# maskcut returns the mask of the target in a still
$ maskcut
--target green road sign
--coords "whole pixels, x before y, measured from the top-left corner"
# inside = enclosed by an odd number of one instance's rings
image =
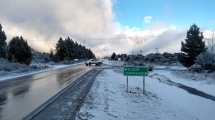
[[[124,67],[124,75],[127,76],[146,76],[148,73],[148,68],[144,66],[141,66],[137,67]]]

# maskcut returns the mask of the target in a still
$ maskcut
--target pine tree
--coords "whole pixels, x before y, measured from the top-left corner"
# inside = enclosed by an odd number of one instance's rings
[[[49,55],[49,57],[52,61],[54,58],[54,53],[53,49],[51,49]]]
[[[66,55],[68,60],[75,59],[75,57],[74,50],[75,52],[74,47],[74,42],[69,36],[66,40],[65,38],[64,44],[65,42],[66,51]]]
[[[32,54],[31,49],[26,40],[23,39],[23,37],[15,37],[9,42],[8,49],[8,60],[10,61],[17,62],[23,64],[27,64],[28,66],[31,62],[32,58]]]
[[[6,40],[7,38],[5,33],[2,29],[1,23],[0,25],[0,58],[6,58],[7,45]]]
[[[56,55],[55,55],[59,62],[60,61],[66,60],[81,59],[88,59],[95,58],[95,56],[93,52],[89,49],[88,49],[84,46],[75,42],[69,37],[64,40],[61,37],[59,40],[56,46]]]
[[[200,32],[200,28],[196,25],[195,24],[191,26],[187,33],[187,35],[185,40],[186,41],[181,43],[182,47],[181,45],[181,51],[182,51],[179,56],[179,60],[185,67],[189,67],[193,65],[194,63],[195,65],[195,61],[198,55],[206,50],[205,46],[205,42],[202,40],[204,39],[203,34],[204,33]]]
[[[56,45],[56,56],[59,61],[61,61],[65,59],[66,55],[66,48],[64,42],[62,38],[61,37]]]
[[[111,60],[116,60],[116,53],[114,51],[111,56]]]

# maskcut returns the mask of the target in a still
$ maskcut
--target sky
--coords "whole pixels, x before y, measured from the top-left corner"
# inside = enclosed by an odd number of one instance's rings
[[[196,23],[204,34],[206,39],[211,38],[212,32],[215,28],[215,16],[213,15],[215,10],[215,0],[0,0],[0,22],[8,37],[8,42],[13,36],[22,35],[34,49],[45,52],[49,52],[51,48],[54,49],[59,37],[65,37],[69,36],[80,43],[85,45],[93,50],[97,56],[102,56],[109,55],[113,52],[120,53],[141,54],[145,54],[159,50],[161,52],[179,52],[180,48],[180,44],[185,38],[186,32],[192,24]]]
[[[149,16],[153,23],[156,22],[164,22],[169,24],[173,24],[177,26],[190,26],[190,24],[195,23],[202,27],[215,27],[215,18],[213,14],[215,2],[214,0],[133,0],[135,1],[127,0],[119,0],[114,8],[116,10],[118,19],[119,20],[121,24],[123,24],[131,26],[135,26],[139,27],[146,26],[146,24],[144,24],[142,20],[144,16]]]

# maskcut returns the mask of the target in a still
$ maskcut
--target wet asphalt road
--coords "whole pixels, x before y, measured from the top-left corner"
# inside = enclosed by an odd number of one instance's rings
[[[45,72],[33,75],[22,77],[21,77],[17,79],[6,81],[0,83],[0,120],[19,120],[30,113],[31,112],[54,95],[63,88],[69,83],[73,81],[77,76],[91,69],[82,64],[78,64],[80,65],[73,65],[69,67],[55,70],[52,70]]]
[[[44,104],[38,108],[30,114],[23,119],[24,120],[75,120],[77,112],[78,112],[84,100],[97,76],[103,69],[97,68],[96,68],[89,71],[83,75],[81,76],[69,85],[64,89],[57,94],[55,98],[55,96],[50,99]]]

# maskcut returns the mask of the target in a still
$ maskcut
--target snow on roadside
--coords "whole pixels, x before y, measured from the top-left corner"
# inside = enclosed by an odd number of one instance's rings
[[[168,85],[155,79],[148,78],[147,82],[146,83],[146,89],[156,94],[160,98],[164,101],[167,101],[164,103],[170,103],[174,105],[175,107],[179,107],[184,111],[189,114],[196,117],[197,119],[198,120],[214,120],[215,116],[214,112],[215,110],[215,102],[211,100],[201,97],[188,93],[187,91],[179,88],[175,86]],[[150,76],[154,74],[152,73],[151,73]],[[166,79],[165,76],[163,79]],[[162,78],[162,77],[160,78],[161,80]]]
[[[36,74],[44,72],[51,70],[53,70],[63,68],[74,65],[83,64],[83,62],[79,62],[72,64],[52,64],[34,63],[29,66],[21,64],[8,62],[7,60],[1,59],[0,60],[0,81],[3,81],[12,79],[25,76]]]
[[[125,78],[122,74],[121,71],[108,69],[110,70],[105,70],[100,74],[98,76],[95,81],[93,86],[81,108],[77,116],[77,120],[121,120],[158,120],[156,119],[165,120],[196,120],[196,118],[177,107],[168,102],[164,101],[159,97],[154,92],[148,91],[146,95],[142,94],[141,86],[142,80],[141,78],[135,77],[131,80],[129,80],[129,90],[133,92],[129,93],[126,93],[126,89]],[[158,90],[158,88],[154,88]]]
[[[202,73],[188,73],[188,71],[183,71],[177,70],[179,71],[172,71],[167,69],[165,70],[156,70],[153,72],[159,75],[162,75],[169,79],[169,80],[180,83],[184,85],[189,86],[191,87],[199,90],[212,95],[215,96],[215,79],[210,77],[207,77],[206,74]]]
[[[122,61],[116,61],[112,60],[114,61],[111,60],[103,59],[103,63],[104,65],[113,66],[117,67],[125,65],[124,64],[124,62]]]
[[[16,76],[23,75],[23,73],[29,73],[42,70],[49,68],[50,67],[45,64],[31,64],[30,66],[22,64],[10,62],[8,60],[4,59],[1,58],[0,61],[0,81],[5,80],[3,79],[8,79],[13,76],[13,77]]]

